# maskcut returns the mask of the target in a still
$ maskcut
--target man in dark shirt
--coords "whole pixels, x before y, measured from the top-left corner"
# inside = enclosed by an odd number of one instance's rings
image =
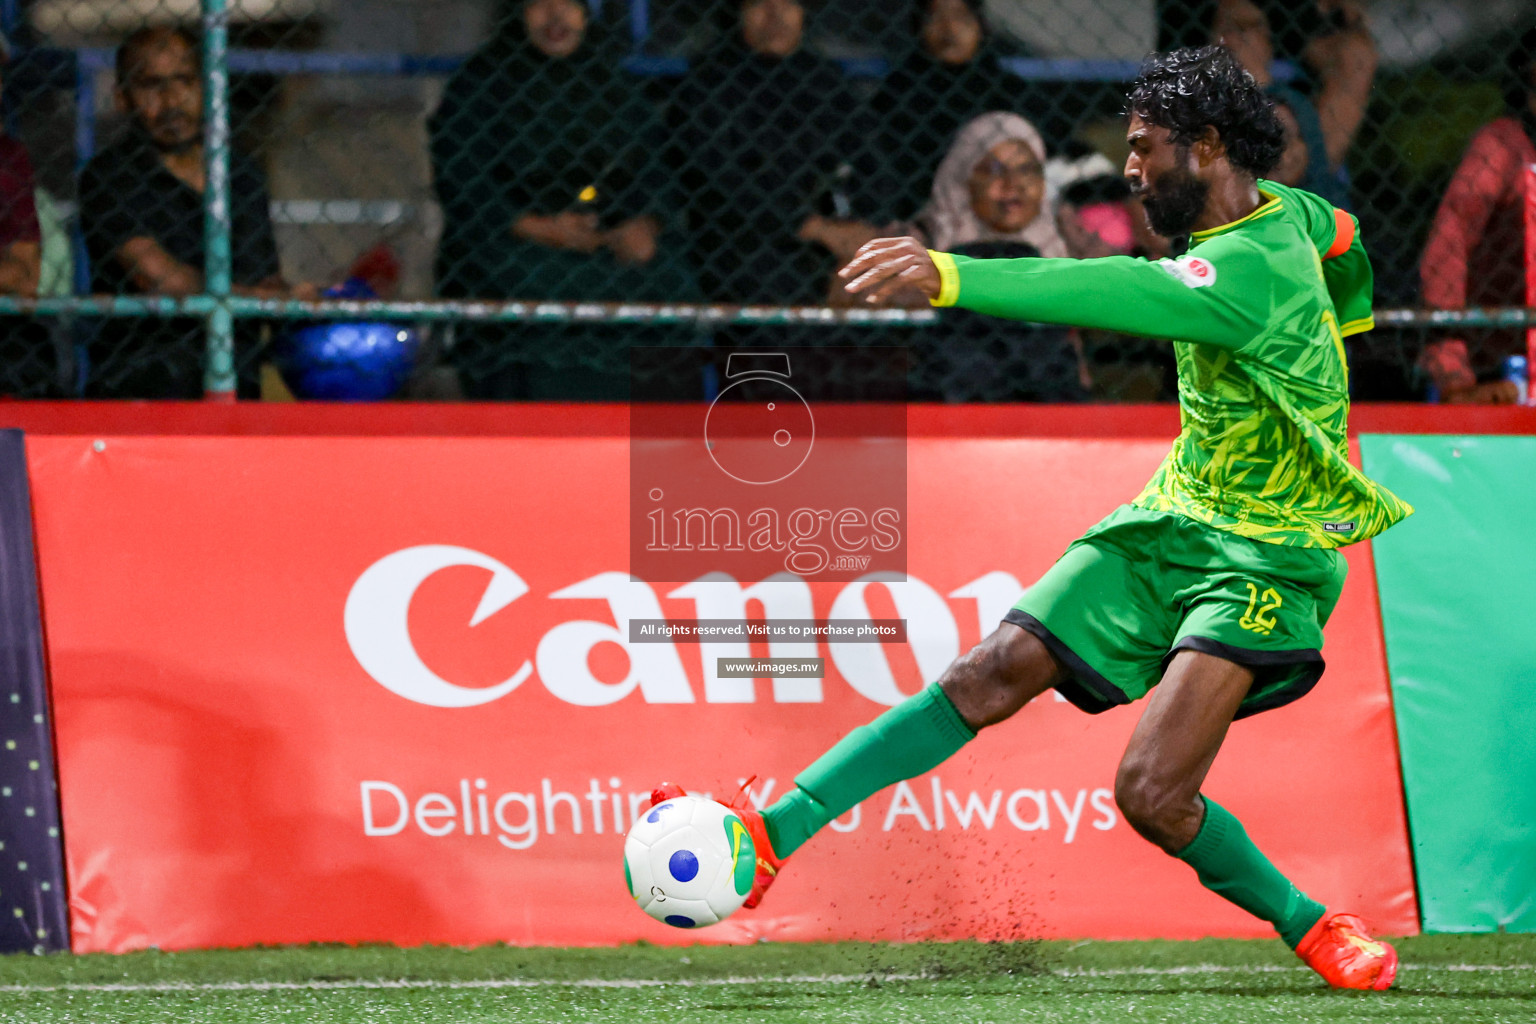
[[[204,163],[200,53],[196,40],[182,29],[152,28],[136,31],[118,49],[116,102],[132,117],[127,135],[91,159],[81,176],[81,219],[92,270],[93,292],[190,296],[204,290]],[[94,397],[199,398],[202,394],[204,336],[200,320],[108,321],[90,348],[87,394]],[[315,297],[312,287],[292,288],[282,280],[271,222],[265,176],[252,160],[233,150],[230,155],[230,200],[233,292],[256,297]],[[254,368],[237,355],[243,394],[254,391]]]

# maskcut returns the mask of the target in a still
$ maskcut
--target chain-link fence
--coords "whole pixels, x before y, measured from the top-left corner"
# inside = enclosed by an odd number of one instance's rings
[[[1272,94],[1290,138],[1273,178],[1314,191],[1358,215],[1376,273],[1377,330],[1349,339],[1357,399],[1505,398],[1505,357],[1525,351],[1527,248],[1521,168],[1536,162],[1536,12],[1520,0],[767,0],[0,0],[6,133],[0,140],[0,292],[5,292],[0,392],[17,396],[198,397],[206,384],[247,397],[623,398],[632,346],[903,345],[912,348],[911,397],[939,401],[1168,400],[1174,395],[1169,346],[1146,339],[1000,322],[898,296],[883,310],[852,309],[831,274],[867,238],[915,233],[935,249],[999,256],[1169,255],[1183,242],[1153,235],[1123,183],[1125,85],[1149,50],[1222,41]]]

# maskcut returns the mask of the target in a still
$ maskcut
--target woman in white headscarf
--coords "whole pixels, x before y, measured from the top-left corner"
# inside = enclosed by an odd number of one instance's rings
[[[878,234],[913,235],[931,249],[986,258],[1066,257],[1074,255],[1061,235],[1047,197],[1044,144],[1038,131],[1024,118],[1009,112],[990,112],[975,118],[960,129],[936,172],[928,201],[912,222],[889,225]],[[912,398],[953,402],[993,402],[1016,401],[1074,402],[1087,400],[1091,381],[1077,335],[1067,328],[1020,324],[958,310],[945,310],[940,325],[917,332],[913,342]],[[912,288],[887,299],[889,305],[927,307],[927,298]],[[844,305],[852,303],[835,277],[829,300]],[[878,233],[870,226],[863,236],[847,240],[853,249]],[[845,262],[852,251],[837,253]]]
[[[891,223],[882,228],[862,224],[863,232],[838,240],[841,245],[824,242],[844,264],[864,242],[876,237],[910,235],[934,250],[986,256],[1077,256],[1063,238],[1047,199],[1044,146],[1040,134],[1028,120],[1009,112],[990,112],[975,118],[960,129],[936,171],[927,202],[911,221]],[[914,289],[899,292],[888,300],[889,305],[926,307],[926,298]],[[836,276],[828,300],[835,305],[851,304]]]
[[[1047,202],[1044,144],[1038,131],[1025,119],[1010,112],[991,112],[975,118],[960,130],[935,175],[928,202],[915,219],[915,225],[930,248],[948,252],[979,243],[1017,243],[1031,247],[1042,257],[1064,257],[1070,255]]]
[[[961,129],[936,173],[928,202],[908,228],[933,249],[981,257],[1014,258],[1071,256],[1047,199],[1044,144],[1030,122],[1010,112],[992,112],[977,117]],[[1067,328],[1018,324],[947,309],[939,326],[920,332],[914,345],[914,397],[954,402],[1036,401],[1069,402],[1086,400],[1091,383],[1078,337]]]
[[[821,229],[820,224],[801,236],[824,244],[844,264],[862,244],[875,237],[911,235],[935,250],[950,251],[979,243],[1013,243],[1034,250],[1023,254],[1056,257],[1075,256],[1059,232],[1047,197],[1044,144],[1039,133],[1029,121],[1013,113],[999,111],[982,114],[961,127],[937,170],[926,203],[911,221],[898,221],[878,228],[871,224],[850,223],[842,236]],[[892,302],[897,305],[927,303],[917,293]],[[833,302],[845,301],[840,280],[834,278]]]

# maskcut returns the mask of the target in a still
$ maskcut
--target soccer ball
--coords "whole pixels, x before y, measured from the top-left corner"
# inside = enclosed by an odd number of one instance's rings
[[[740,818],[726,806],[704,797],[685,795],[658,804],[637,820],[626,837],[624,853],[626,883],[633,898],[647,915],[674,927],[689,929],[715,924],[739,909],[752,888],[757,859],[752,839]]]

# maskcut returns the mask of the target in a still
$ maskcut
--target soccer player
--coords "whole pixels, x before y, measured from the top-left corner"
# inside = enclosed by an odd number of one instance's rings
[[[1330,912],[1291,883],[1250,840],[1239,820],[1199,791],[1232,720],[1284,705],[1306,694],[1323,672],[1322,629],[1340,594],[1347,566],[1336,548],[1374,536],[1411,513],[1409,506],[1349,463],[1346,438],[1347,369],[1341,336],[1370,328],[1371,271],[1353,218],[1312,194],[1259,179],[1281,155],[1285,137],[1270,100],[1224,48],[1204,47],[1149,57],[1129,96],[1127,177],[1157,233],[1192,236],[1192,248],[1181,259],[970,259],[926,250],[913,239],[879,239],[866,244],[841,273],[848,291],[876,301],[900,288],[917,287],[934,302],[1003,317],[1159,336],[1175,343],[1183,427],[1168,457],[1139,496],[1087,531],[1010,610],[997,630],[948,668],[937,683],[846,736],[795,778],[796,787],[761,813],[742,812],[758,846],[758,873],[747,906],[756,906],[785,859],[828,822],[887,785],[927,772],[1051,687],[1089,713],[1148,698],[1116,774],[1115,800],[1129,824],[1146,839],[1192,866],[1202,885],[1271,924],[1306,963],[1337,988],[1386,989],[1395,977],[1398,956],[1354,915]],[[667,784],[656,799],[680,792]]]

